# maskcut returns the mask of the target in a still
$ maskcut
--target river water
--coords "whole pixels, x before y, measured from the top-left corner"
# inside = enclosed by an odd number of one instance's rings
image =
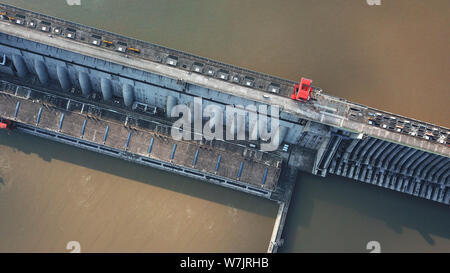
[[[328,1],[208,0],[185,1],[59,0],[0,0],[3,2],[211,58],[232,64],[294,80],[302,76],[309,77],[328,93],[388,111],[450,127],[450,104],[448,48],[450,33],[449,1],[381,0],[381,6],[368,6],[365,0]],[[111,251],[138,252],[262,252],[266,251],[277,211],[277,205],[272,202],[230,190],[23,134],[0,132],[0,251],[38,251],[65,252],[68,241],[79,241],[82,252]],[[318,178],[307,174],[300,174],[285,227],[285,245],[281,250],[287,252],[365,252],[368,241],[379,241],[382,251],[431,252],[450,251],[450,207],[339,177]]]

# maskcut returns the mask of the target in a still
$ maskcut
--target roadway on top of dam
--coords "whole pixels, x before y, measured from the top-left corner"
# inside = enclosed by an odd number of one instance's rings
[[[382,139],[449,157],[450,153],[450,148],[444,144],[443,145],[420,138],[391,131],[370,125],[364,122],[349,119],[348,114],[351,108],[366,110],[360,105],[350,103],[344,100],[323,94],[317,94],[316,101],[311,104],[299,103],[289,98],[274,93],[266,92],[221,80],[178,68],[132,56],[127,55],[73,40],[58,36],[49,37],[46,33],[30,29],[19,25],[15,25],[5,21],[0,21],[1,31],[10,35],[73,52],[140,70],[146,71],[188,83],[216,90],[228,94],[264,104],[280,105],[282,111],[293,114],[301,118],[332,126],[349,131],[363,134]]]

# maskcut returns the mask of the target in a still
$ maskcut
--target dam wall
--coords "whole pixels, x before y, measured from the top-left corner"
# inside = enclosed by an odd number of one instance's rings
[[[4,98],[0,110],[1,118],[16,121],[20,128],[36,133],[38,129],[62,137],[76,137],[76,146],[84,135],[79,133],[90,119],[98,123],[87,135],[91,146],[117,151],[117,156],[154,157],[149,151],[153,144],[164,147],[155,159],[178,168],[192,168],[196,166],[202,149],[212,154],[206,157],[210,161],[195,172],[246,187],[257,186],[267,197],[284,196],[284,188],[279,180],[280,173],[287,163],[294,172],[298,170],[325,177],[329,174],[338,175],[446,204],[450,202],[449,178],[450,166],[450,129],[416,120],[355,103],[323,93],[321,89],[315,87],[310,101],[300,102],[290,99],[294,82],[222,63],[179,51],[5,5],[0,5],[5,10],[0,17],[0,77],[4,82]],[[201,129],[211,119],[223,125],[236,117],[224,114],[228,105],[243,111],[236,113],[246,122],[238,128],[247,136],[258,135],[258,139],[225,140],[219,139],[212,141],[206,139],[178,141],[171,139],[170,130],[176,119],[171,113],[175,106],[180,104],[203,113],[213,106],[224,115],[202,118]],[[262,146],[274,140],[269,137],[262,137],[256,128],[261,126],[280,135],[273,150],[263,150]],[[279,127],[275,127],[271,118],[255,127],[251,119],[252,114],[266,114],[279,120]],[[180,159],[177,155],[180,148],[186,156]],[[75,131],[65,129],[72,121]],[[36,122],[41,116],[48,124]],[[193,124],[193,134],[201,134]],[[46,116],[49,108],[54,115]],[[161,142],[156,143],[156,133]],[[17,109],[26,110],[25,115]],[[5,88],[12,85],[16,88]]]

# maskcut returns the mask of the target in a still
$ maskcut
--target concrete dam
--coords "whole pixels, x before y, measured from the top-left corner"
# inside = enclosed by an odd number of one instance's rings
[[[450,204],[450,129],[383,111],[325,94],[320,88],[312,87],[311,99],[306,101],[294,100],[290,97],[299,83],[233,66],[187,53],[11,6],[0,3],[0,121],[10,124],[17,130],[49,139],[241,191],[275,201],[280,205],[268,251],[275,252],[282,243],[282,232],[297,174],[300,170],[324,177],[330,174],[343,176],[445,204]],[[234,123],[235,115],[222,117],[219,124],[234,122],[232,136],[241,131],[259,138],[234,140],[198,138],[192,140],[172,138],[171,132],[176,119],[169,114],[176,105],[185,105],[194,111],[207,112],[208,107],[214,106],[223,112],[230,105],[236,109],[236,119],[244,120],[244,124]],[[258,127],[273,128],[271,121],[256,126],[251,121],[252,114],[260,112],[261,107],[266,107],[268,116],[276,116],[279,124],[276,128],[275,148],[269,150],[261,148],[274,140],[261,135]],[[191,129],[193,135],[202,135],[194,124]],[[200,130],[209,120],[203,118]]]

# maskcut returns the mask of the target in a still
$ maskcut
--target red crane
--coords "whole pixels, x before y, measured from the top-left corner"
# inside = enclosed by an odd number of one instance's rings
[[[295,100],[302,101],[308,101],[311,99],[312,85],[311,87],[312,79],[302,78],[299,84],[295,84],[294,87],[294,91],[291,95],[291,98]]]
[[[13,129],[13,122],[9,120],[2,120],[0,123],[0,129]]]

